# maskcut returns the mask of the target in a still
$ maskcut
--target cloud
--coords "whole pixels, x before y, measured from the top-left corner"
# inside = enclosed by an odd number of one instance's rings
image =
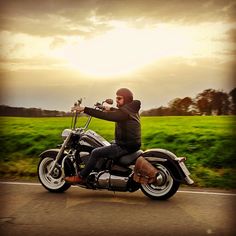
[[[27,71],[39,69],[44,70],[52,70],[56,68],[64,68],[65,64],[65,61],[58,59],[54,58],[42,57],[22,58],[10,58],[0,57],[0,71],[14,71],[29,70]]]
[[[233,43],[235,44],[236,42],[236,28],[231,28],[227,30],[225,30],[224,34],[220,35],[219,33],[218,37],[217,37],[213,39],[215,41],[226,43],[224,42]]]
[[[236,50],[234,49],[232,50],[226,50],[222,52],[219,52],[219,54],[227,56],[234,56],[235,58],[236,54]]]
[[[145,109],[162,105],[176,97],[193,96],[206,88],[229,89],[231,85],[229,81],[232,76],[232,72],[235,67],[235,61],[223,61],[230,56],[235,55],[235,50],[230,46],[236,43],[235,34],[236,30],[233,25],[236,21],[235,14],[236,2],[232,0],[168,0],[129,0],[125,1],[111,0],[43,0],[38,3],[33,0],[12,0],[10,1],[0,1],[0,31],[6,30],[1,33],[4,37],[0,43],[4,50],[1,52],[0,65],[4,69],[0,70],[0,81],[4,81],[6,88],[4,92],[7,104],[25,106],[36,106],[53,109],[67,109],[78,96],[90,96],[86,103],[90,105],[97,100],[112,96],[116,89],[120,87],[130,87],[136,96],[141,99]],[[112,29],[121,21],[133,28],[155,28],[159,22],[174,26],[193,27],[193,33],[202,32],[201,36],[207,36],[194,41],[194,53],[190,53],[196,58],[176,58],[157,61],[135,72],[130,76],[107,80],[97,80],[83,76],[77,72],[64,67],[64,60],[49,58],[58,50],[66,45],[72,45],[75,40],[81,37],[94,37]],[[191,37],[191,32],[187,31],[185,38]],[[202,42],[204,47],[198,47]],[[112,45],[113,41],[106,44]],[[14,65],[17,70],[12,70]],[[170,39],[176,40],[176,36]]]
[[[235,21],[235,17],[233,13],[236,7],[236,3],[232,0],[221,1],[221,0],[196,1],[170,0],[172,1],[158,0],[149,0],[145,1],[141,0],[119,1],[113,0],[82,0],[78,1],[54,0],[42,0],[39,5],[35,1],[29,0],[24,0],[16,1],[1,1],[0,6],[1,11],[0,15],[1,25],[1,30],[5,30],[43,36],[62,35],[73,35],[90,36],[110,29],[109,21],[116,20],[125,21],[136,27],[160,23],[161,22],[178,22],[184,24],[196,24],[204,22],[208,22],[225,21],[223,22]]]
[[[91,20],[94,15],[93,9],[96,8],[96,3],[95,5],[88,3],[93,1],[47,1],[45,0],[40,3],[40,6],[33,1],[22,0],[22,1],[0,2],[0,12],[1,30],[10,31],[18,33],[22,33],[39,36],[70,35],[75,35],[90,36],[92,32],[94,34],[101,32],[110,28],[108,25],[101,22],[95,22]]]
[[[66,43],[66,40],[62,39],[64,38],[59,37],[55,37],[49,47],[52,49],[56,49],[56,48],[60,47]]]
[[[4,103],[9,105],[30,107],[35,106],[50,109],[68,110],[73,102],[80,97],[86,97],[85,105],[92,106],[96,101],[100,101],[108,97],[114,98],[116,90],[121,87],[129,87],[134,93],[136,98],[142,100],[142,109],[147,109],[167,104],[167,102],[177,97],[183,97],[188,96],[193,97],[198,93],[208,88],[222,89],[228,92],[233,88],[232,74],[236,62],[230,61],[224,63],[214,58],[197,58],[189,60],[181,58],[163,59],[144,68],[129,76],[128,75],[115,79],[97,80],[89,77],[85,77],[74,71],[63,70],[63,68],[52,68],[49,70],[30,70],[6,71],[0,73],[1,80],[4,81]]]
[[[229,40],[227,40],[233,43],[236,43],[236,29],[234,28],[235,29],[231,29],[226,32],[226,36],[227,35]]]
[[[206,21],[227,20],[231,19],[235,5],[234,1],[227,1],[216,0],[212,1],[210,0],[206,1],[200,0],[201,1],[189,0],[190,1],[172,0],[168,1],[162,0],[157,1],[155,0],[148,1],[138,0],[131,1],[126,2],[122,1],[98,1],[100,5],[97,10],[98,14],[105,15],[107,14],[116,18],[127,18],[133,19],[142,18],[151,20],[156,21],[162,21],[166,22],[173,21],[180,21],[184,23],[197,23]]]

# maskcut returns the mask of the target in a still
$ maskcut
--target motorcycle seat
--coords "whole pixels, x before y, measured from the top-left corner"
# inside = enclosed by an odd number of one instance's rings
[[[143,152],[142,150],[139,150],[133,153],[131,153],[121,157],[118,161],[118,165],[119,164],[126,166],[129,165],[134,164],[136,160]]]

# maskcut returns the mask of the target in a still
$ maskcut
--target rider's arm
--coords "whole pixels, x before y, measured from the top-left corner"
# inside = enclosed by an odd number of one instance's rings
[[[129,118],[128,114],[125,113],[118,109],[115,110],[110,112],[105,112],[91,108],[87,107],[84,108],[84,113],[85,113],[92,116],[97,118],[106,120],[111,121],[117,122],[127,120]]]

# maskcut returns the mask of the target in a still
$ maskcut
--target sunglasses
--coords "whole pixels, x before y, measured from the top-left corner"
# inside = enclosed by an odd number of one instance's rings
[[[124,98],[122,96],[118,97],[120,96],[116,97],[116,100],[120,101],[121,100]]]

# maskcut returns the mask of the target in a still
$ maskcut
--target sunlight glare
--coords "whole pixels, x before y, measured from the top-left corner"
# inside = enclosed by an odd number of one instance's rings
[[[63,56],[69,63],[71,67],[85,74],[96,77],[112,77],[127,74],[155,61],[167,57],[190,57],[194,54],[198,53],[200,45],[196,47],[196,40],[198,36],[188,28],[182,27],[178,27],[171,25],[160,24],[156,28],[140,29],[136,29],[123,26],[113,30],[109,31],[102,35],[89,39],[80,39],[76,45],[71,45],[63,52]]]

